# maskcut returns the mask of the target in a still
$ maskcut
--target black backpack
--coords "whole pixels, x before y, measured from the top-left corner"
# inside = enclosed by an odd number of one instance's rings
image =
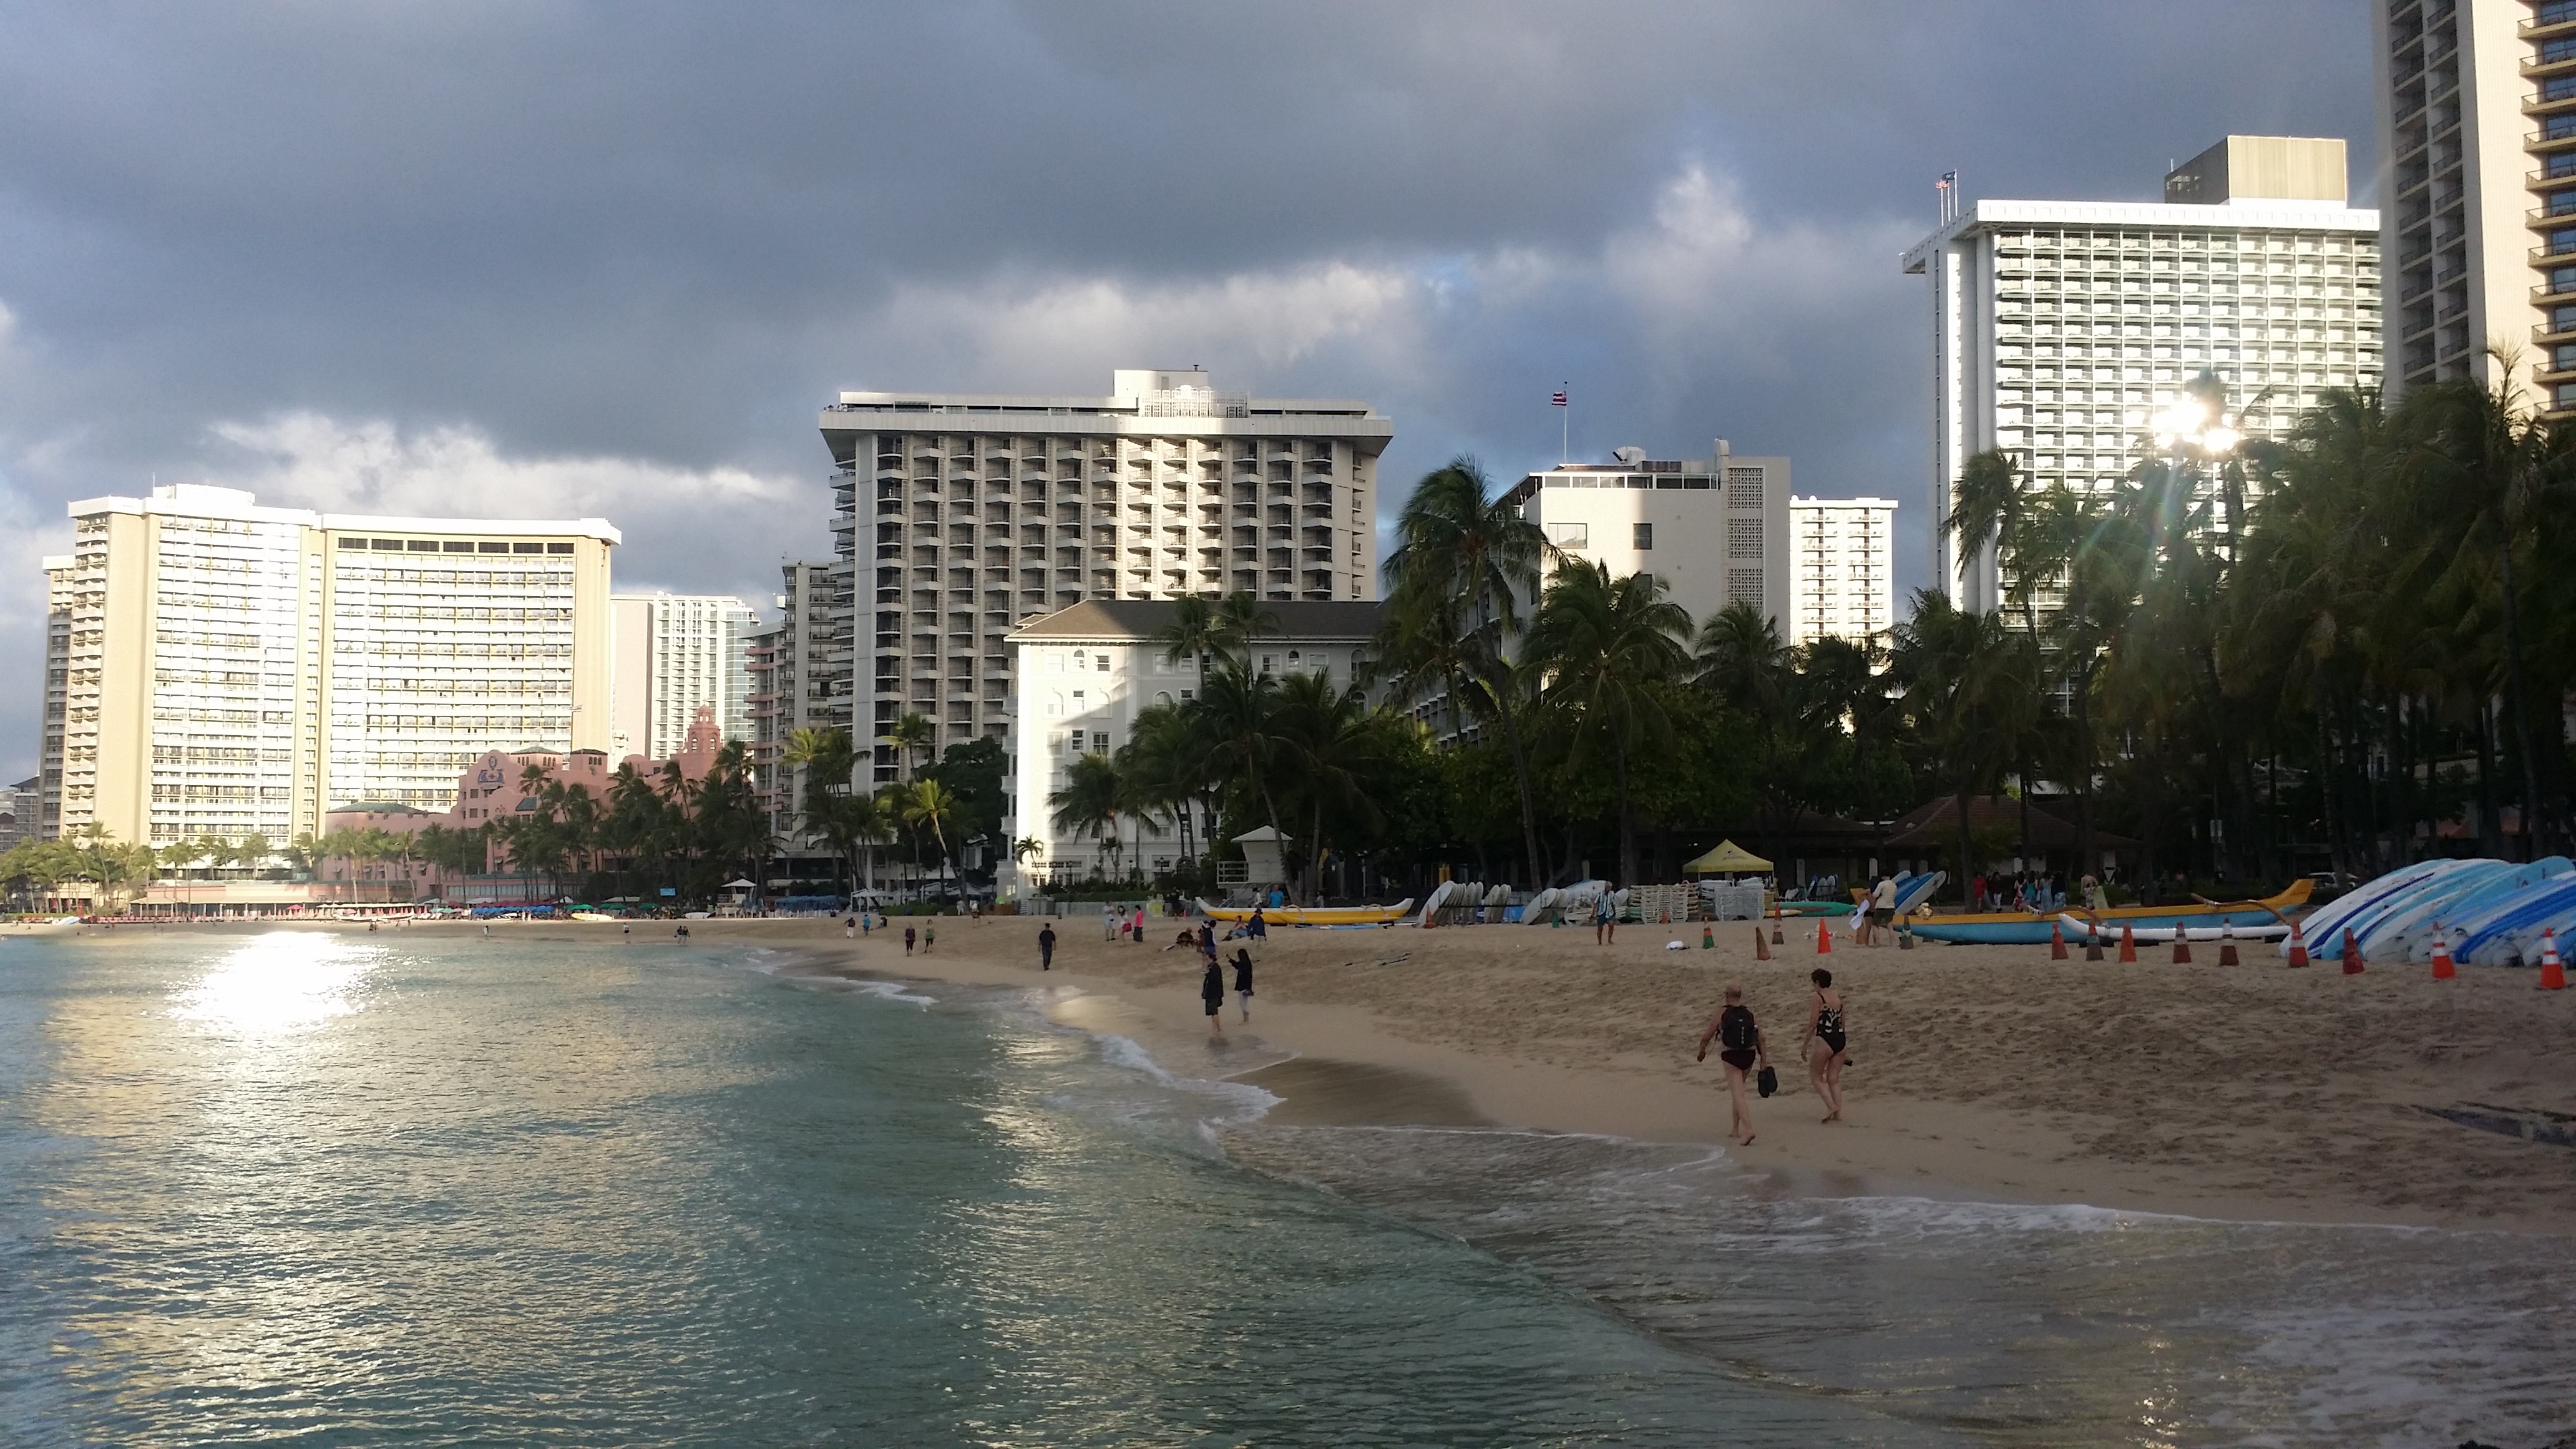
[[[1721,1016],[1720,1035],[1722,1047],[1731,1050],[1753,1050],[1756,1045],[1757,1030],[1755,1021],[1749,1009],[1739,1006],[1727,1007]]]

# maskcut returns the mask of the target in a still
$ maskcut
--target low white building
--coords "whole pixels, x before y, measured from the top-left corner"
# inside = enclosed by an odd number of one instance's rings
[[[1736,601],[1753,603],[1787,635],[1790,628],[1790,459],[1733,455],[1726,439],[1717,439],[1711,457],[1682,460],[1649,460],[1642,449],[1622,447],[1608,464],[1568,464],[1527,475],[1508,495],[1562,552],[1607,566],[1614,578],[1649,572],[1666,583],[1671,598],[1689,612],[1694,628]]]
[[[1197,696],[1201,674],[1196,660],[1169,660],[1154,638],[1172,622],[1177,604],[1167,600],[1088,600],[1028,622],[1011,633],[1014,719],[1012,773],[1005,783],[1012,805],[1003,825],[1010,842],[1034,836],[1045,848],[1026,862],[1015,861],[1008,843],[999,853],[997,883],[1002,896],[1057,875],[1084,877],[1104,862],[1100,841],[1054,828],[1049,796],[1065,788],[1072,764],[1087,753],[1112,754],[1129,742],[1135,717],[1150,705],[1187,703]],[[1349,688],[1382,616],[1382,604],[1366,601],[1279,601],[1263,605],[1278,621],[1278,631],[1255,640],[1248,651],[1256,671],[1278,677],[1323,671],[1339,686]],[[1176,865],[1183,849],[1176,821],[1128,827],[1121,869],[1134,866],[1150,874]],[[1202,818],[1190,832],[1200,851],[1218,822]]]
[[[1834,499],[1798,497],[1791,502],[1792,607],[1786,639],[1794,648],[1830,636],[1858,642],[1882,638],[1895,622],[1891,540],[1896,501],[1879,498]]]

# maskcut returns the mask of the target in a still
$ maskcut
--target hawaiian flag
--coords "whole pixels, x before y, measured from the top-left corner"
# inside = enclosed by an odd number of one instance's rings
[[[1568,394],[1564,391],[1557,391],[1552,394],[1552,406],[1559,407],[1568,407]]]

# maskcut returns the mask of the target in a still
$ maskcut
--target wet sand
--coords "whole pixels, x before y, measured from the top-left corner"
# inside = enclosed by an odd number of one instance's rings
[[[2346,978],[2331,964],[2288,970],[2268,946],[2246,946],[2245,966],[2172,965],[2153,950],[2138,964],[2051,962],[2046,948],[1855,948],[1842,939],[1820,960],[1809,936],[1762,963],[1742,922],[1702,950],[1699,927],[1626,927],[1616,945],[1595,947],[1588,930],[1512,926],[1278,933],[1259,951],[1253,1022],[1241,1025],[1228,992],[1225,1039],[1209,1039],[1190,953],[1101,940],[1095,919],[1058,920],[1057,971],[1037,971],[1034,919],[941,920],[937,952],[905,957],[898,935],[844,943],[837,922],[692,921],[693,945],[740,939],[807,950],[819,970],[1039,988],[1061,1021],[1136,1038],[1173,1072],[1242,1079],[1282,1097],[1278,1122],[1508,1126],[1681,1142],[1723,1142],[1728,1112],[1717,1068],[1691,1056],[1725,981],[1741,981],[1764,1028],[1784,1092],[1754,1106],[1760,1137],[1736,1159],[1829,1190],[2105,1206],[2247,1220],[2390,1223],[2557,1233],[2576,1230],[2576,1149],[2463,1127],[2424,1111],[2467,1103],[2576,1114],[2576,992],[2537,993],[2531,972],[2466,969],[2448,984],[2393,966]],[[1824,1126],[1796,1044],[1806,1020],[1808,970],[1830,967],[1849,1004],[1848,1122]],[[615,925],[496,925],[509,939],[619,940]],[[641,951],[669,941],[644,929],[631,943]],[[404,928],[479,935],[479,925]]]

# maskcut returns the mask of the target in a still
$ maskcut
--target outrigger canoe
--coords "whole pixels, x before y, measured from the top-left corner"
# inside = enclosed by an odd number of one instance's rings
[[[2121,908],[2098,912],[2069,908],[2062,913],[2066,918],[2089,923],[2093,929],[2115,937],[2124,925],[2139,931],[2211,930],[2230,925],[2243,930],[2282,923],[2287,914],[2305,903],[2315,884],[2304,877],[2279,894],[2265,899],[2145,908]],[[1950,943],[2003,944],[2048,944],[2054,928],[2061,929],[2058,912],[1994,912],[1899,919],[1902,925],[1920,939]]]
[[[1395,924],[1409,913],[1413,904],[1412,897],[1391,906],[1340,907],[1216,907],[1201,899],[1196,902],[1198,911],[1212,920],[1232,924],[1246,923],[1258,908],[1267,925],[1285,927],[1310,926],[1370,926]]]

